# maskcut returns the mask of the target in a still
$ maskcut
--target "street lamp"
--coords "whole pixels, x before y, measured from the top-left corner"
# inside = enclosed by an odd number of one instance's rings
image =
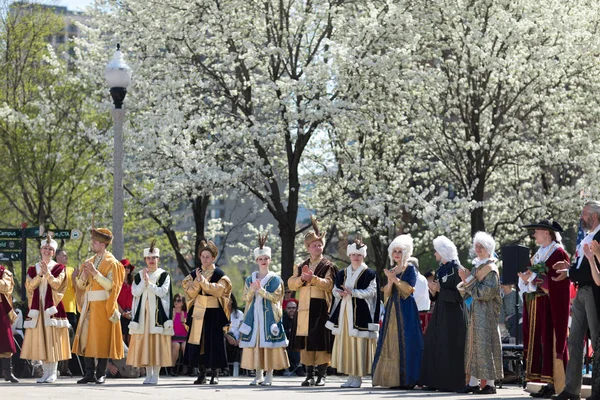
[[[124,205],[123,182],[123,163],[124,153],[123,126],[125,114],[123,107],[123,102],[127,93],[127,88],[131,81],[132,72],[130,68],[123,60],[123,55],[120,50],[120,44],[117,44],[117,49],[114,54],[112,59],[108,64],[105,71],[105,76],[115,107],[111,111],[113,117],[114,127],[114,152],[113,197],[113,254],[118,259],[122,259],[124,251],[123,229],[124,223]]]

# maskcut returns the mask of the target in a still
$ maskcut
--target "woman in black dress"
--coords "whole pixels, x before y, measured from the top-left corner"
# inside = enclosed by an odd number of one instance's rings
[[[446,236],[438,236],[433,242],[436,260],[441,264],[435,275],[435,280],[428,283],[431,298],[436,304],[425,334],[423,358],[421,363],[420,384],[425,386],[425,390],[435,390],[453,392],[465,386],[464,356],[467,327],[467,310],[463,299],[456,286],[462,281],[458,273],[459,269],[463,268],[460,264],[456,247]]]

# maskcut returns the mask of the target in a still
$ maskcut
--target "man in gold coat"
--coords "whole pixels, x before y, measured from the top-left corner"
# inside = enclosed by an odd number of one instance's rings
[[[95,255],[80,266],[76,280],[76,286],[79,293],[77,297],[81,314],[76,335],[73,344],[73,353],[85,357],[85,375],[76,383],[83,384],[94,382],[100,385],[104,383],[108,359],[124,359],[124,349],[117,300],[125,275],[124,266],[106,249],[112,241],[113,236],[110,230],[104,228],[92,229],[91,231],[91,246]],[[98,360],[94,376],[94,358]]]
[[[322,255],[325,242],[325,234],[319,232],[316,219],[311,215],[313,229],[305,235],[304,244],[311,256],[294,269],[294,275],[288,279],[288,288],[293,291],[297,291],[299,302],[297,316],[293,324],[289,348],[295,351],[300,351],[301,361],[307,368],[307,376],[301,386],[324,386],[326,378],[327,367],[331,360],[331,352],[333,344],[333,338],[330,330],[324,327],[327,322],[332,301],[332,292],[337,271],[337,267]],[[315,383],[315,366],[317,374],[317,380]]]

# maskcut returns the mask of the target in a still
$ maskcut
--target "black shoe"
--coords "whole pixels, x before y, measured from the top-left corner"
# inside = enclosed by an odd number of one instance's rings
[[[302,382],[301,386],[307,387],[311,386],[315,386],[316,383],[314,377],[314,366],[308,366],[305,380]]]
[[[317,367],[317,380],[314,385],[315,386],[324,386],[326,382],[327,374],[327,364],[322,364],[318,366]]]
[[[563,390],[561,393],[557,394],[551,396],[551,399],[562,400],[580,400],[580,395],[573,394],[565,391]]]
[[[552,397],[555,393],[554,389],[548,385],[546,385],[536,393],[531,393],[530,396],[536,398],[544,398],[551,399]]]
[[[483,394],[481,395],[488,394],[497,394],[495,386],[486,385],[485,387],[480,390],[477,394]]]
[[[7,358],[2,358],[2,363],[1,361],[3,376],[6,382],[7,381],[13,383],[19,383],[19,380],[13,375],[12,370],[11,358],[9,357]]]
[[[83,376],[82,379],[78,380],[77,383],[77,384],[81,384],[94,383],[96,382],[96,380],[94,376]]]
[[[105,376],[99,376],[101,377],[97,377],[95,381],[96,384],[104,384],[105,382]]]
[[[210,385],[215,385],[219,384],[219,373],[217,372],[213,372],[211,375]]]
[[[474,386],[466,385],[466,386],[458,390],[455,392],[465,394],[470,393],[479,394],[480,390],[481,390],[479,386],[480,385]]]
[[[195,382],[193,383],[196,385],[202,385],[207,383],[206,375],[199,375]]]
[[[430,386],[424,386],[423,385],[422,390],[427,391],[437,391],[438,389],[434,387]]]

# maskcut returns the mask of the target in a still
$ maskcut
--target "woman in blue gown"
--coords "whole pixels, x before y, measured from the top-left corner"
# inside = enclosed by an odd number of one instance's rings
[[[413,247],[413,241],[410,235],[399,235],[390,245],[388,249],[391,263],[395,267],[385,271],[388,281],[387,285],[383,288],[385,299],[385,313],[373,364],[373,386],[396,388],[411,389],[417,384],[419,377],[423,347],[423,339],[417,306],[413,294],[417,278],[417,270],[415,266],[407,262],[412,255]]]

